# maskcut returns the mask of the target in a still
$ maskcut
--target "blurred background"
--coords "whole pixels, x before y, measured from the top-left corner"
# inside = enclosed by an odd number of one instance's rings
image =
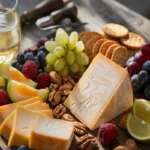
[[[149,20],[150,18],[150,0],[115,0],[123,4],[133,10],[148,18]]]

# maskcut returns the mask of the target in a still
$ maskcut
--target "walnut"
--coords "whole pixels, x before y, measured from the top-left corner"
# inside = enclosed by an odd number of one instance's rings
[[[54,83],[50,84],[49,89],[50,92],[54,90],[57,90],[58,89],[58,85],[56,84],[52,84]]]
[[[69,114],[66,114],[66,113],[60,118],[67,121],[75,122],[74,121],[74,117]]]
[[[128,148],[124,146],[117,146],[117,147],[112,150],[128,150]]]
[[[74,133],[78,135],[82,135],[86,134],[86,126],[83,124],[79,122],[75,122],[74,125]]]
[[[97,146],[96,138],[91,135],[86,135],[88,134],[85,135],[80,137],[78,142],[77,143],[77,149],[80,150],[93,150],[98,149],[98,144]]]
[[[66,107],[64,105],[60,104],[53,110],[53,116],[58,119],[60,119],[66,112]]]
[[[51,71],[49,74],[49,75],[51,82],[59,85],[62,83],[62,77],[56,72],[55,71]]]
[[[73,87],[70,83],[66,83],[68,84],[63,84],[59,89],[59,90],[62,96],[63,95],[69,95],[70,94]]]
[[[125,145],[128,149],[129,150],[137,150],[137,146],[136,142],[132,139],[128,139],[125,143]]]
[[[65,76],[64,78],[63,76],[63,83],[68,83],[66,84],[71,83],[74,87],[76,85],[75,81],[69,76]]]
[[[54,90],[50,92],[48,100],[52,106],[55,106],[59,104],[61,100],[61,95],[59,91]]]

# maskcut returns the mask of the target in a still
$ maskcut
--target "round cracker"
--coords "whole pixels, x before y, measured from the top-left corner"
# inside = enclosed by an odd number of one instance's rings
[[[122,46],[119,46],[115,48],[112,55],[111,60],[118,64],[119,65],[123,67],[125,67],[127,61],[129,57],[128,51],[126,47]]]
[[[103,28],[102,28],[105,34],[114,38],[121,38],[127,36],[129,31],[128,30],[127,28],[119,24],[111,23],[104,25]]]
[[[102,38],[100,39],[94,44],[93,51],[92,56],[93,54],[93,59],[99,52],[99,50],[102,44],[106,41],[108,40],[106,38]]]
[[[110,40],[106,41],[101,45],[101,46],[99,50],[99,52],[103,54],[104,56],[106,53],[108,48],[113,44],[115,44],[115,42]]]
[[[98,40],[102,38],[101,36],[97,35],[94,36],[86,43],[85,48],[85,52],[89,58],[90,62],[92,61],[93,57],[92,53],[94,45]]]
[[[129,57],[134,56],[138,51],[139,53],[140,49],[134,49],[128,48]]]
[[[84,31],[79,33],[79,38],[78,36],[79,41],[83,39],[81,38],[88,32],[90,31]]]
[[[112,44],[108,49],[105,55],[107,57],[110,59],[111,59],[113,52],[115,49],[115,48],[119,46],[118,44]]]
[[[123,38],[120,39],[122,43],[126,46],[130,48],[140,49],[141,48],[143,43],[145,42],[144,38],[143,38],[139,35],[132,32],[129,32],[129,35],[127,37]]]
[[[85,32],[87,33],[83,33],[85,34],[81,36],[80,40],[83,41],[83,42],[85,45],[88,41],[89,40],[94,36],[98,35],[102,37],[104,37],[102,35],[96,32]]]

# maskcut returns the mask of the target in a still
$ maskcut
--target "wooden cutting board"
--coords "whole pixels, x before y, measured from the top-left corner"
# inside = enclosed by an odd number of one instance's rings
[[[74,0],[77,4],[78,6],[79,18],[82,22],[86,22],[89,24],[85,27],[83,28],[72,29],[77,31],[79,31],[78,32],[86,30],[96,31],[100,32],[102,28],[102,27],[105,23],[112,22],[123,24],[125,26],[131,31],[135,32],[141,35],[148,41],[150,41],[150,21],[144,17],[127,8],[124,6],[113,0]],[[55,32],[56,31],[40,31],[33,23],[22,28],[22,41],[20,51],[21,51],[34,45],[41,37],[45,37],[45,36],[50,38],[54,36]],[[102,150],[104,149],[107,150],[111,150],[117,145],[123,144],[126,139],[130,138],[130,136],[126,130],[120,129],[119,130],[119,136],[115,144],[102,148],[100,144],[98,149]],[[29,0],[23,1],[25,0],[19,0],[20,11],[28,10],[35,6],[37,4],[43,0]],[[138,150],[150,150],[150,144],[142,144],[138,143]],[[5,141],[2,137],[0,140],[0,145],[3,150],[7,150],[7,141]],[[76,150],[76,142],[77,138],[75,138],[72,143],[70,150]],[[118,123],[123,114],[119,116],[111,121],[117,125],[118,125]],[[98,132],[97,130],[91,133],[90,131],[88,131],[96,137]]]

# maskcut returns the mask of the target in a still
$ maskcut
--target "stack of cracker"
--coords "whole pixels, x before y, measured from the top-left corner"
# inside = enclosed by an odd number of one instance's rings
[[[95,56],[99,53],[101,53],[119,65],[123,67],[125,67],[127,60],[137,52],[139,51],[142,45],[145,41],[144,38],[143,38],[137,34],[133,33],[134,32],[129,32],[127,28],[121,25],[112,23],[110,23],[103,26],[103,33],[92,32],[90,31],[81,32],[79,35],[79,40],[83,41],[83,42],[85,45],[85,52],[88,56],[90,61],[91,62]]]

